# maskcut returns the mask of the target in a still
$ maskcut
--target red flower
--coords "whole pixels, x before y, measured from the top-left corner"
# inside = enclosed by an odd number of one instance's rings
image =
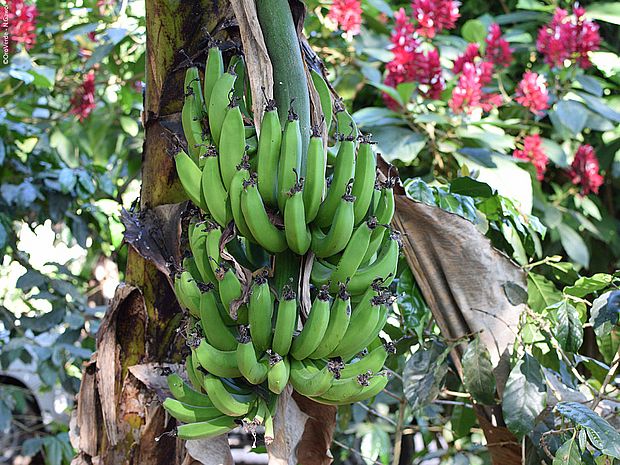
[[[494,23],[489,27],[489,32],[485,40],[486,44],[485,56],[487,60],[497,65],[506,67],[509,66],[512,59],[512,51],[509,46],[507,41],[501,37],[501,30],[499,24]]]
[[[599,163],[595,152],[592,146],[586,144],[580,146],[577,151],[568,172],[573,184],[581,186],[581,191],[582,195],[586,195],[590,193],[598,194],[599,188],[603,183],[603,178],[599,172]]]
[[[530,71],[526,71],[517,87],[515,100],[522,105],[530,110],[534,114],[539,115],[549,107],[548,98],[549,97],[546,86],[546,82],[543,76]]]
[[[438,51],[434,49],[426,51],[420,50],[420,41],[416,38],[414,27],[402,7],[395,15],[396,23],[391,40],[394,59],[386,65],[387,73],[384,84],[394,87],[403,82],[416,82],[426,87],[422,92],[424,96],[433,99],[438,99],[445,85],[442,77]],[[398,104],[386,95],[384,97],[387,105],[392,109],[396,109]]]
[[[82,121],[87,118],[92,111],[96,106],[94,93],[95,91],[95,76],[94,71],[90,70],[85,76],[84,81],[76,90],[70,101],[71,108],[70,113],[76,115],[80,121]]]
[[[539,30],[537,41],[537,48],[544,56],[545,62],[551,66],[563,67],[565,60],[576,61],[579,67],[586,68],[591,65],[587,53],[598,49],[600,45],[600,36],[598,32],[598,25],[592,21],[585,18],[585,10],[580,7],[575,7],[573,15],[569,16],[566,10],[557,8],[550,23]]]
[[[544,179],[544,175],[546,171],[549,160],[547,156],[542,149],[540,136],[538,134],[534,134],[525,137],[523,141],[523,149],[518,151],[518,149],[513,152],[513,156],[518,159],[529,161],[535,166],[537,174],[537,178],[540,182]]]
[[[502,97],[498,94],[484,93],[482,87],[487,83],[488,73],[488,66],[479,66],[473,63],[467,62],[463,64],[463,69],[456,86],[453,90],[451,99],[447,103],[454,113],[459,114],[463,112],[470,114],[477,108],[481,108],[484,111],[489,111],[502,103]],[[482,62],[481,65],[487,64],[489,62]]]
[[[331,6],[328,14],[328,18],[339,26],[344,31],[351,35],[356,35],[360,33],[361,19],[362,10],[361,7],[361,0],[334,0]]]
[[[464,63],[469,63],[473,64],[476,59],[480,57],[479,49],[479,45],[476,43],[469,43],[464,53],[457,58],[454,62],[453,68],[453,72],[456,74],[462,72]]]
[[[413,18],[417,19],[418,25],[417,31],[419,35],[429,38],[433,38],[437,33],[444,29],[448,30],[454,28],[457,20],[460,16],[459,9],[460,2],[451,0],[412,0]]]
[[[8,36],[11,41],[17,43],[22,43],[27,50],[31,49],[36,42],[36,36],[35,32],[36,26],[36,19],[38,15],[38,11],[36,5],[26,5],[24,0],[10,0],[8,3]]]

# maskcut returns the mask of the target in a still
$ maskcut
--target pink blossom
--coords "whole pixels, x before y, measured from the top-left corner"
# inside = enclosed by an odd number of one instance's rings
[[[546,82],[543,76],[530,71],[526,71],[517,87],[515,100],[520,104],[527,108],[534,114],[539,115],[545,110],[549,108],[548,98],[549,98],[548,92],[546,86]]]
[[[486,45],[485,58],[496,65],[507,67],[509,66],[512,59],[512,51],[509,46],[507,41],[501,37],[501,30],[499,25],[495,23],[492,23],[489,29],[489,33],[485,39]]]
[[[541,140],[539,134],[534,134],[525,137],[523,141],[523,149],[518,149],[513,152],[513,156],[518,159],[525,160],[531,162],[534,166],[536,168],[537,178],[540,182],[544,179],[544,175],[546,171],[549,160],[547,156],[544,152],[541,144]]]
[[[27,50],[31,49],[36,42],[36,19],[39,13],[36,5],[28,5],[22,0],[10,0],[8,3],[8,38],[13,42],[18,43],[22,43]]]
[[[96,106],[95,98],[94,94],[95,90],[95,76],[94,71],[90,70],[85,76],[83,82],[75,91],[70,101],[71,108],[69,113],[76,115],[80,121],[82,121],[87,118]]]
[[[480,108],[484,111],[489,111],[502,103],[502,99],[499,94],[485,93],[482,88],[485,84],[488,72],[484,68],[476,65],[475,63],[463,63],[463,69],[448,104],[454,113],[459,114],[463,112],[471,114],[475,108]]]
[[[593,147],[587,144],[579,146],[568,173],[571,178],[571,182],[575,185],[581,186],[581,191],[582,195],[586,195],[590,193],[598,194],[599,188],[603,183],[604,178],[599,174],[599,162]]]
[[[360,33],[361,19],[362,12],[361,5],[361,0],[334,0],[331,6],[328,14],[328,18],[335,23],[344,31],[351,35],[356,35]]]
[[[456,74],[460,73],[463,69],[463,65],[466,63],[474,63],[476,59],[480,57],[479,45],[476,43],[469,43],[466,48],[465,52],[457,58],[454,62],[453,68],[453,72]]]
[[[457,20],[460,16],[459,11],[460,2],[452,0],[412,0],[413,17],[418,23],[417,31],[419,35],[429,38],[433,38],[437,33],[444,29],[448,30],[454,28]]]
[[[590,67],[590,61],[588,57],[588,52],[596,50],[600,47],[600,36],[598,32],[598,25],[592,21],[585,18],[585,10],[580,7],[575,7],[573,15],[569,16],[566,10],[557,8],[550,23],[542,27],[539,31],[537,41],[537,50],[543,54],[545,62],[551,66],[563,67],[566,60],[575,61],[580,67],[585,68]]]

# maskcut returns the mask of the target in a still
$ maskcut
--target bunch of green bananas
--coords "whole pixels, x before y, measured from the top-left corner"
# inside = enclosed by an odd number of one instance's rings
[[[297,116],[292,107],[282,128],[274,101],[268,101],[259,130],[251,126],[250,96],[245,93],[244,71],[236,74],[233,67],[244,68],[240,58],[225,73],[220,49],[210,48],[202,87],[198,69],[192,66],[186,73],[182,124],[189,149],[175,155],[178,176],[190,200],[202,211],[189,223],[188,240],[191,252],[174,278],[175,291],[182,308],[188,309],[190,330],[198,336],[187,339],[191,352],[185,362],[191,386],[175,374],[168,379],[173,396],[163,404],[167,411],[184,424],[177,429],[180,438],[206,437],[223,433],[241,422],[265,425],[267,443],[272,435],[275,400],[289,382],[297,392],[323,404],[338,405],[369,399],[383,390],[388,381],[382,369],[390,349],[378,336],[386,322],[393,297],[388,288],[395,274],[399,255],[399,235],[388,226],[394,213],[393,180],[377,181],[376,157],[369,137],[359,135],[352,117],[336,102],[334,146],[328,153],[318,127],[313,128],[306,157],[302,156],[302,137]],[[313,261],[310,276],[312,289],[309,313],[301,316],[297,280],[301,255]],[[332,123],[332,103],[328,87],[319,74],[312,72],[328,130]]]

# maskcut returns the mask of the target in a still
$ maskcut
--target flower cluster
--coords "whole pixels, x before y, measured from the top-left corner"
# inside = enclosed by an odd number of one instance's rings
[[[543,181],[549,160],[547,156],[542,149],[540,136],[538,134],[534,134],[525,137],[523,141],[523,149],[518,149],[513,152],[513,156],[518,159],[528,161],[532,163],[536,169],[537,177],[539,181]]]
[[[598,194],[599,188],[603,183],[603,178],[599,172],[599,162],[593,147],[587,144],[579,146],[572,163],[568,171],[572,183],[581,187],[581,192],[584,196],[590,193]]]
[[[495,66],[508,67],[512,58],[512,52],[507,42],[501,35],[501,30],[498,24],[491,24],[486,40],[486,51],[482,55],[479,45],[475,43],[470,43],[463,54],[454,61],[453,71],[455,75],[460,75],[456,86],[448,103],[453,112],[458,114],[464,112],[470,114],[479,107],[484,111],[489,111],[503,102],[500,94],[485,92],[483,88],[491,82]]]
[[[76,90],[70,101],[71,108],[70,113],[76,115],[80,122],[87,118],[96,106],[94,93],[95,91],[95,73],[91,70],[86,74],[83,82]]]
[[[526,71],[523,76],[517,87],[515,100],[520,104],[527,108],[534,114],[539,115],[545,110],[549,108],[549,96],[547,90],[545,78],[541,75],[530,71]]]
[[[449,30],[454,28],[459,17],[459,8],[460,2],[451,0],[413,0],[411,4],[413,13],[412,16],[417,22],[416,32],[421,36],[429,38],[433,38],[437,33],[444,29]]]
[[[386,65],[387,73],[384,84],[394,87],[403,82],[416,82],[425,86],[422,91],[423,95],[432,99],[438,99],[444,87],[444,81],[441,74],[441,69],[438,50],[422,50],[421,43],[415,32],[415,26],[402,8],[395,15],[395,27],[391,39],[394,58]],[[386,96],[386,104],[392,108],[398,104]]]
[[[35,32],[36,26],[36,19],[38,15],[38,11],[36,5],[28,5],[22,0],[12,0],[8,2],[8,19],[9,37],[12,42],[22,43],[27,50],[31,49],[36,42],[36,36]]]
[[[563,67],[566,61],[575,62],[582,68],[588,68],[591,64],[587,53],[599,49],[601,39],[598,30],[598,25],[594,22],[585,18],[585,10],[578,6],[574,8],[573,15],[569,16],[566,10],[557,8],[550,23],[542,27],[539,31],[537,39],[537,50],[544,55],[544,61],[551,66]]]
[[[362,10],[361,7],[361,0],[334,0],[331,6],[327,17],[331,21],[337,24],[341,30],[352,36],[360,33],[361,19]]]

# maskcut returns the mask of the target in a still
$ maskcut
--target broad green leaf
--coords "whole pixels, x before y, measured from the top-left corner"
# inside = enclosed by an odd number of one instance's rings
[[[620,2],[598,2],[587,5],[586,12],[586,16],[589,18],[615,24],[620,24]]]
[[[620,57],[616,53],[604,51],[599,51],[590,53],[590,58],[592,62],[606,77],[610,78],[614,77],[620,70]]]
[[[487,29],[481,21],[476,19],[472,19],[465,22],[461,28],[461,34],[463,38],[469,42],[483,43],[485,38],[487,34]]]
[[[487,198],[493,196],[493,190],[488,184],[478,181],[468,176],[462,176],[453,180],[450,184],[450,192],[454,194],[466,195],[472,197]]]
[[[502,284],[502,288],[508,300],[511,304],[515,306],[523,304],[527,304],[528,299],[528,295],[527,290],[522,287],[518,284],[512,281],[508,281]]]
[[[475,413],[473,409],[470,405],[456,405],[453,410],[450,420],[452,426],[452,430],[456,438],[462,438],[470,435],[471,428],[477,426],[477,421]]]
[[[463,375],[463,383],[466,390],[472,395],[473,399],[482,404],[491,405],[495,404],[495,398],[496,382],[489,352],[478,336],[470,342],[462,357]]]
[[[139,127],[138,123],[135,119],[125,116],[121,116],[120,121],[121,126],[124,131],[128,134],[133,137],[137,136],[139,132]]]
[[[431,344],[429,348],[420,347],[407,361],[403,373],[403,383],[404,393],[413,411],[418,410],[428,405],[436,398],[440,391],[443,384],[443,381],[448,369],[446,358],[449,352],[449,348],[444,344],[434,340]]]
[[[564,293],[578,297],[584,297],[594,292],[604,289],[610,285],[614,279],[613,275],[602,273],[597,273],[590,277],[580,277],[572,286],[564,287]]]
[[[352,116],[359,127],[378,126],[382,126],[390,124],[397,124],[402,122],[402,117],[398,114],[386,108],[374,107],[366,107],[355,112]]]
[[[560,223],[557,227],[562,245],[569,257],[578,264],[587,268],[590,260],[590,252],[585,242],[579,233],[564,223]]]
[[[427,143],[426,137],[407,128],[391,126],[385,126],[381,127],[375,127],[370,130],[377,143],[376,148],[377,152],[382,154],[384,159],[387,161],[399,160],[406,164],[410,163],[417,158],[417,156]]]
[[[432,189],[420,178],[410,179],[405,185],[405,189],[409,197],[414,200],[430,205],[435,206],[436,204],[434,193]]]
[[[543,276],[535,273],[530,272],[528,275],[528,304],[531,309],[537,312],[541,313],[548,307],[562,300],[562,295],[556,288],[554,284]]]
[[[593,301],[592,307],[590,311],[590,321],[597,336],[601,336],[605,334],[609,334],[620,319],[620,291],[610,291],[605,293]]]
[[[585,90],[591,94],[601,97],[603,94],[603,89],[598,80],[592,76],[586,75],[579,75],[576,79],[583,88]]]
[[[620,122],[620,113],[614,110],[607,105],[603,99],[590,95],[586,93],[577,91],[576,93],[582,98],[590,109],[598,113],[604,117],[616,123]]]
[[[541,143],[544,152],[549,158],[553,163],[559,167],[567,167],[568,165],[567,158],[566,154],[560,145],[554,141],[550,139],[546,138],[541,138]]]
[[[563,349],[569,352],[577,353],[583,342],[583,330],[579,315],[576,309],[572,304],[565,300],[556,307],[556,317],[555,336]]]
[[[404,271],[399,275],[396,292],[398,297],[398,310],[402,316],[405,328],[413,330],[421,341],[423,337],[423,331],[431,317],[431,313],[425,301],[409,267],[405,267]]]
[[[575,135],[579,134],[584,129],[588,114],[586,108],[579,102],[572,100],[562,100],[556,104],[555,110],[561,123],[565,126]]]
[[[384,92],[397,102],[399,105],[404,106],[404,103],[401,97],[396,88],[386,85],[382,83],[369,81],[368,84],[369,84]]]
[[[502,409],[507,426],[519,439],[530,433],[534,428],[536,418],[546,406],[546,385],[542,368],[536,359],[526,353],[523,358],[519,360],[509,375],[503,395]]]
[[[369,465],[373,465],[378,458],[379,462],[387,465],[389,463],[389,459],[391,448],[390,438],[387,432],[377,426],[373,426],[362,438],[360,446],[360,451],[363,457],[363,460]]]
[[[556,453],[553,461],[553,465],[581,465],[581,454],[580,454],[577,442],[572,438],[567,441],[558,449]]]
[[[596,340],[598,348],[601,354],[603,359],[607,364],[611,364],[617,353],[620,348],[620,329],[611,329],[608,333],[601,333],[596,335]]]
[[[555,409],[561,416],[569,420],[579,427],[586,429],[591,444],[603,453],[620,460],[620,434],[608,422],[586,406],[580,403],[574,402],[560,402],[556,405]]]

